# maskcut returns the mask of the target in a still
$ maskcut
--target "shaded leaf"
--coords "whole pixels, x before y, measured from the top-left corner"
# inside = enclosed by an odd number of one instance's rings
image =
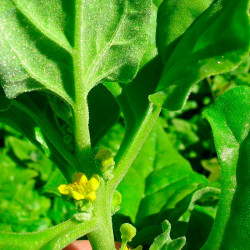
[[[196,205],[191,214],[186,234],[186,244],[184,248],[184,249],[197,250],[201,249],[201,248],[207,239],[211,230],[213,224],[214,218],[214,217],[207,213],[207,211],[203,208],[197,205]]]
[[[90,117],[89,126],[92,146],[93,148],[111,126],[115,124],[119,117],[120,111],[119,107],[115,99],[109,91],[101,83],[99,85],[92,89],[89,94],[88,99]]]

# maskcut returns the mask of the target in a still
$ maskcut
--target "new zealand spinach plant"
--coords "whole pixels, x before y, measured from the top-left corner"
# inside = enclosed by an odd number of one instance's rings
[[[175,151],[168,139],[158,118],[162,109],[174,111],[183,108],[193,86],[204,78],[233,70],[248,56],[250,36],[248,9],[250,4],[248,0],[85,0],[0,0],[0,121],[19,131],[38,147],[53,161],[64,177],[59,179],[60,173],[54,174],[49,182],[59,187],[53,192],[75,205],[76,212],[70,220],[45,230],[29,233],[0,232],[0,249],[61,249],[80,237],[87,235],[93,249],[107,250],[115,249],[114,236],[121,234],[122,249],[128,249],[127,243],[135,248],[140,243],[152,249],[247,249],[250,244],[249,185],[250,181],[249,142],[249,86],[241,86],[233,88],[217,99],[204,113],[212,128],[216,147],[222,170],[221,193],[219,187],[211,185],[205,177],[192,171],[190,164]],[[217,201],[220,194],[220,199],[214,223],[204,223],[204,235],[197,240],[194,233],[195,224],[202,214],[207,219],[215,210],[207,210],[200,204]],[[129,217],[131,223],[123,223],[118,233],[113,230],[112,217],[118,210],[120,205],[122,215]],[[115,124],[121,113],[124,119],[125,131]],[[112,133],[119,130],[120,138],[112,141]],[[158,228],[162,222],[163,234]],[[138,234],[131,224],[135,225],[138,230]]]

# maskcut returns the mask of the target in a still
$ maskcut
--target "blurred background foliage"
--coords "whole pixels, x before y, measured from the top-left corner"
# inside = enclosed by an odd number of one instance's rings
[[[209,125],[202,115],[202,110],[215,101],[215,99],[231,88],[241,85],[249,85],[250,80],[249,71],[250,61],[248,57],[242,64],[233,71],[222,75],[218,75],[204,80],[195,86],[183,110],[178,112],[171,112],[163,110],[156,126],[149,137],[124,180],[118,188],[123,196],[123,201],[119,212],[113,217],[115,237],[119,240],[119,228],[122,223],[129,222],[135,224],[139,231],[132,244],[142,244],[147,245],[151,243],[154,237],[161,232],[161,222],[167,218],[171,223],[173,229],[171,233],[176,237],[186,234],[187,238],[187,247],[189,241],[197,242],[197,250],[205,240],[211,228],[216,211],[219,196],[205,193],[194,199],[197,187],[205,184],[216,188],[220,188],[220,168],[215,149],[211,130]],[[0,125],[0,231],[30,232],[44,229],[69,219],[74,213],[74,206],[68,202],[61,199],[57,191],[57,185],[66,181],[52,162],[38,149],[18,132],[3,124]],[[115,155],[118,149],[124,133],[124,121],[121,114],[119,121],[113,126],[96,147],[96,151],[101,147],[109,148]],[[177,204],[186,207],[177,217],[171,212]],[[183,179],[182,184],[177,186],[172,186],[170,177]],[[160,182],[155,181],[158,177],[165,182],[171,182],[170,186],[162,188]],[[194,238],[200,227],[203,235],[199,235],[199,240]],[[157,165],[164,164],[163,172],[158,171]],[[172,188],[178,189],[182,196],[173,193]],[[152,183],[158,183],[157,186],[151,185],[150,179],[153,179]],[[157,211],[158,205],[165,208]],[[143,234],[143,239],[139,237]],[[170,168],[166,168],[169,164]]]

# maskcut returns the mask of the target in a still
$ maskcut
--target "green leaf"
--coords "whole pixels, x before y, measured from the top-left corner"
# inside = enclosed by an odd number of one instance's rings
[[[248,9],[249,5],[249,0],[234,0],[230,1],[220,0],[215,0],[208,9],[204,11],[211,1],[192,1],[191,5],[189,1],[183,0],[181,1],[166,1],[160,6],[158,24],[158,47],[165,61],[165,67],[155,94],[150,96],[150,100],[157,105],[159,105],[171,110],[177,110],[182,108],[188,96],[193,85],[208,76],[229,71],[233,69],[248,55],[250,35]],[[171,13],[169,18],[169,22],[165,20],[169,13]]]
[[[148,25],[152,8],[150,0],[128,1],[76,1],[75,5],[66,1],[52,1],[47,0],[42,2],[37,1],[3,0],[0,7],[1,21],[1,47],[0,52],[3,86],[7,95],[12,98],[21,93],[39,89],[46,89],[60,96],[69,103],[73,105],[74,94],[73,70],[71,56],[73,49],[70,43],[78,44],[78,39],[81,43],[82,73],[85,77],[85,86],[89,91],[95,85],[105,78],[114,81],[128,82],[135,76],[148,40]],[[76,18],[75,29],[85,31],[80,34],[76,34],[74,42],[70,36],[69,29],[73,27],[74,15],[74,9],[81,9],[81,21]],[[112,15],[106,14],[112,10]]]
[[[152,225],[152,216],[160,218],[154,218],[154,225],[162,221],[168,210],[174,209],[177,203],[197,189],[200,184],[206,184],[207,180],[202,176],[194,172],[188,162],[174,149],[169,140],[167,135],[159,124],[157,123],[142,148],[126,176],[119,186],[118,189],[122,196],[121,208],[118,213],[129,216],[136,226],[140,228],[144,227],[146,225]]]
[[[78,28],[84,27],[84,32],[79,33],[80,37],[78,37],[79,41],[85,47],[82,51],[82,73],[85,78],[86,89],[90,89],[97,83],[104,79],[113,81],[128,82],[134,77],[144,53],[144,47],[147,43],[148,37],[148,25],[150,20],[151,10],[151,1],[147,0],[131,1],[118,1],[106,0],[104,1],[76,1],[76,8],[81,9],[81,24],[76,21],[76,25],[82,25]],[[111,9],[113,15],[107,15]]]
[[[35,5],[31,3],[27,8],[28,1],[23,1],[23,5],[19,1],[2,0],[0,8],[0,35],[1,50],[0,50],[2,83],[6,94],[10,99],[21,93],[34,90],[46,89],[51,91],[60,96],[69,103],[72,103],[72,94],[74,90],[72,82],[73,76],[69,69],[72,64],[70,58],[70,54],[50,40],[51,35],[47,36],[48,33],[53,34],[54,38],[60,38],[57,39],[67,41],[60,27],[64,24],[55,24],[55,22],[59,23],[63,19],[62,12],[59,1],[56,1],[53,5],[48,3],[52,1],[45,1],[36,6],[36,11],[34,11]],[[56,20],[58,21],[46,22],[46,20]],[[39,11],[39,15],[34,15]],[[64,82],[68,82],[66,87]],[[47,22],[46,27],[43,24]]]
[[[157,41],[157,46],[164,62],[166,63],[169,57],[175,48],[179,41],[180,41],[187,30],[192,24],[209,6],[213,0],[193,0],[191,4],[190,1],[186,0],[174,1],[176,0],[169,0],[167,1],[163,1],[163,3],[160,7],[158,13]]]
[[[72,50],[71,46],[64,33],[67,26],[67,19],[66,12],[68,15],[68,10],[70,10],[72,4],[67,4],[65,0],[61,5],[59,1],[52,1],[46,0],[42,3],[38,0],[33,1],[31,2],[27,0],[14,0],[15,5],[18,10],[42,33],[51,40],[66,50],[70,52]]]
[[[179,238],[172,240],[170,237],[171,226],[170,223],[166,220],[162,223],[163,233],[156,238],[150,248],[150,250],[158,250],[162,249],[171,250],[171,249],[176,250],[180,250],[184,246],[186,241],[184,237]]]
[[[23,98],[19,98],[15,105],[34,119],[49,142],[54,145],[61,155],[76,171],[94,171],[94,162],[91,153],[91,142],[94,146],[117,118],[118,109],[113,97],[104,89],[102,97],[94,91],[90,93],[91,89],[100,83],[105,81],[128,83],[134,78],[141,64],[145,63],[151,55],[151,51],[144,56],[153,40],[153,36],[149,36],[149,31],[156,22],[152,22],[153,5],[151,0],[134,0],[122,1],[118,0],[86,1],[80,0],[70,3],[64,0],[52,2],[48,1],[38,2],[3,0],[0,7],[1,21],[0,29],[1,35],[0,59],[1,84],[7,96],[13,98],[22,93],[37,90],[44,92],[46,96],[51,94],[59,98],[72,108],[73,137],[72,144],[68,148],[54,123],[54,116],[50,114],[48,118],[34,111],[37,107],[41,113],[40,102],[29,93]],[[76,158],[66,149],[76,149]],[[57,107],[52,110],[62,117]],[[87,170],[86,161],[90,162],[91,167]],[[105,116],[105,123],[99,122]],[[93,106],[93,93],[96,99]],[[110,109],[106,109],[105,104]],[[64,106],[68,112],[68,107]],[[65,139],[69,141],[69,136]]]
[[[157,17],[157,9],[155,6],[152,11],[151,17],[149,21],[149,33],[150,35],[148,43],[140,65],[140,69],[137,75],[133,81],[129,84],[115,83],[105,83],[105,85],[111,92],[115,97],[119,105],[124,116],[126,127],[126,132],[121,146],[117,156],[117,163],[125,152],[128,145],[133,141],[136,134],[138,135],[141,133],[139,130],[143,123],[145,119],[153,113],[157,113],[161,110],[153,108],[149,102],[148,97],[150,94],[154,93],[162,70],[162,63],[160,59],[157,55],[157,51],[155,37],[156,33]],[[137,145],[138,150],[141,146]]]
[[[249,152],[249,119],[250,107],[249,103],[250,91],[249,87],[242,86],[231,89],[222,96],[218,98],[216,102],[203,113],[211,125],[214,134],[215,144],[220,162],[222,179],[221,184],[221,195],[218,210],[212,230],[208,240],[202,249],[220,248],[225,249],[243,249],[248,248],[250,236],[250,215],[249,211],[250,203],[249,197],[250,191],[250,174],[249,167],[250,163]]]

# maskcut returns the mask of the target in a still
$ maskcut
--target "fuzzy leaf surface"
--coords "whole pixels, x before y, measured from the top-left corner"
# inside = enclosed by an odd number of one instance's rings
[[[114,81],[128,82],[135,76],[145,51],[144,47],[148,40],[148,28],[152,7],[151,1],[118,0],[114,1],[80,1],[72,2],[55,0],[38,1],[2,0],[0,7],[1,17],[0,21],[1,45],[0,53],[1,63],[1,76],[5,92],[10,99],[21,93],[39,89],[48,90],[59,96],[71,105],[74,100],[74,84],[72,55],[74,44],[80,42],[82,49],[74,53],[80,53],[82,73],[85,77],[84,86],[89,90],[103,79]],[[75,15],[75,10],[80,8],[81,18],[74,23]],[[73,37],[73,29],[82,30],[82,32]]]

